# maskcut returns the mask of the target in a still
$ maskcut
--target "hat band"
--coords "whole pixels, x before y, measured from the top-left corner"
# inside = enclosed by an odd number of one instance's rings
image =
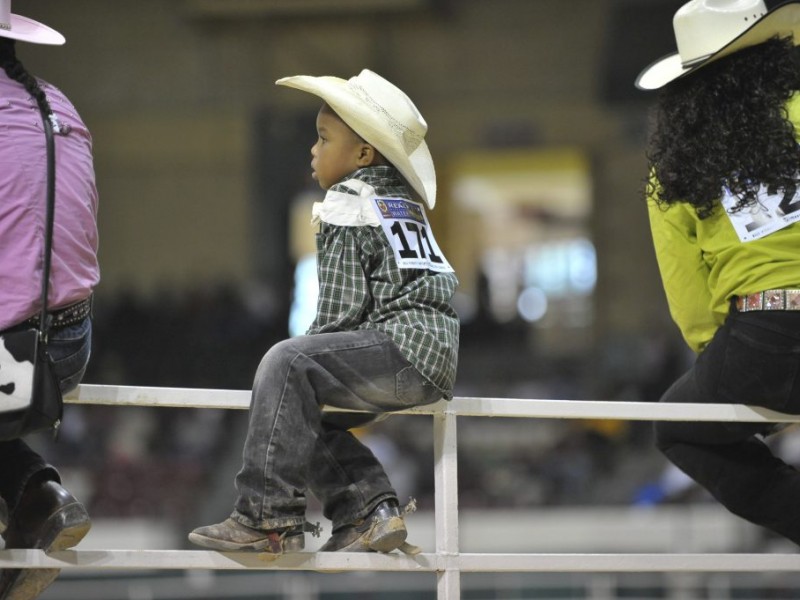
[[[405,152],[409,155],[417,149],[423,141],[424,137],[413,131],[408,127],[396,119],[382,106],[375,101],[364,88],[356,83],[349,81],[348,84],[356,91],[363,101],[369,105],[372,110],[380,113],[386,120],[391,128],[402,141]]]
[[[690,60],[684,61],[681,63],[683,68],[686,69],[690,68],[700,63],[705,61],[713,55],[713,52],[708,54],[700,57],[694,58]]]

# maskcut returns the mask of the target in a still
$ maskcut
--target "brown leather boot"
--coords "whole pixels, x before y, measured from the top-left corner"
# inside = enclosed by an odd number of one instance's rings
[[[377,505],[364,519],[337,529],[319,551],[367,552],[372,551],[387,553],[399,548],[404,544],[407,536],[407,530],[397,500],[385,500]]]
[[[262,530],[249,527],[232,518],[228,518],[221,523],[197,528],[190,533],[188,538],[192,543],[207,548],[220,551],[248,551],[263,552],[278,555],[288,552],[299,552],[305,547],[304,531],[309,531],[318,536],[320,527],[307,523],[299,525],[268,530]]]

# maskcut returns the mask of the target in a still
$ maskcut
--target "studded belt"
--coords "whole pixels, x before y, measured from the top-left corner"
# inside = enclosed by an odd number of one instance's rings
[[[50,312],[51,322],[51,328],[57,329],[81,322],[92,313],[92,296],[83,300],[64,308],[58,309]],[[39,325],[40,315],[38,314],[25,321],[32,325]]]
[[[800,289],[774,289],[743,296],[735,297],[735,303],[736,309],[740,312],[781,310],[796,310],[800,311]]]

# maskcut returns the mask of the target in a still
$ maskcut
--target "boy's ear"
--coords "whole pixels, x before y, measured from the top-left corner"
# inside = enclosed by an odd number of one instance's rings
[[[362,143],[360,146],[357,161],[358,166],[362,167],[371,166],[375,160],[378,154],[374,147],[366,143]]]

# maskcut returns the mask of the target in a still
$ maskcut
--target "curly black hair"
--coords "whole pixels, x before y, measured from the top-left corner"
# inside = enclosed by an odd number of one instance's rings
[[[663,207],[680,202],[691,203],[700,219],[711,216],[725,185],[739,200],[732,210],[737,211],[756,203],[756,193],[762,183],[772,192],[795,190],[800,163],[800,147],[785,107],[787,101],[800,86],[800,58],[792,40],[776,38],[715,61],[692,74],[673,81],[662,90],[653,112],[653,128],[649,138],[647,158],[655,178],[647,183],[647,193]]]
[[[8,38],[0,37],[0,66],[6,73],[8,77],[22,84],[28,92],[35,100],[41,112],[45,115],[50,115],[52,111],[46,96],[35,77],[30,74],[16,56],[16,49],[14,40]]]

